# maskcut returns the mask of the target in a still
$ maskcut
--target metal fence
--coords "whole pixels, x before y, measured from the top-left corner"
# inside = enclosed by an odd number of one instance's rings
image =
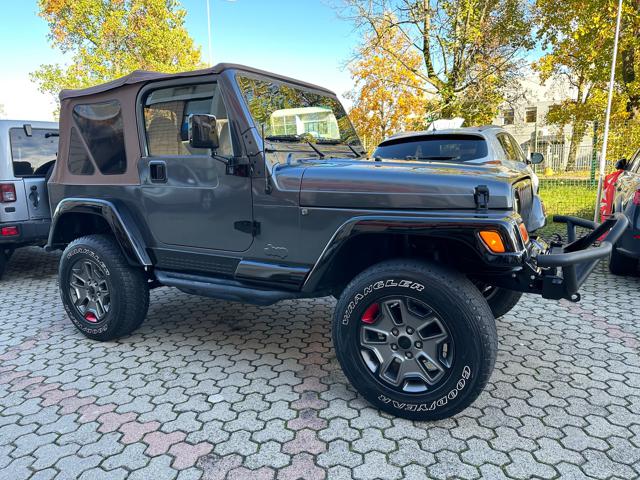
[[[585,136],[572,151],[570,139],[560,136],[543,138],[536,141],[524,142],[523,147],[527,154],[534,151],[542,153],[545,157],[544,163],[533,167],[540,179],[540,192],[549,216],[557,214],[577,216],[592,219],[594,214],[600,162],[602,133],[597,124],[592,125]],[[621,158],[630,158],[640,146],[640,122],[623,121],[612,123],[608,142],[606,174],[615,170],[615,163]],[[547,230],[554,231],[553,225]]]

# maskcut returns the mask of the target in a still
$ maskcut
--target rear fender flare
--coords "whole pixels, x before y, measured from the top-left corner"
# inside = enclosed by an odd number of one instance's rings
[[[147,267],[152,266],[152,262],[148,254],[142,235],[133,218],[124,205],[118,205],[114,202],[100,199],[74,198],[69,198],[63,200],[58,204],[52,217],[52,222],[46,249],[51,250],[58,248],[65,244],[61,242],[60,221],[66,215],[73,213],[95,215],[104,219],[108,225],[127,259],[130,263]]]
[[[514,219],[510,217],[490,218],[479,215],[462,216],[458,217],[433,215],[416,217],[378,216],[365,216],[351,218],[341,225],[333,235],[325,247],[303,284],[302,291],[306,293],[315,292],[324,275],[331,267],[340,250],[346,243],[352,237],[369,233],[383,233],[391,235],[405,234],[457,239],[475,248],[482,248],[482,257],[487,264],[500,263],[504,266],[513,265],[518,265],[523,261],[524,251],[520,239],[515,236],[516,224]],[[483,229],[500,230],[510,246],[512,251],[498,256],[491,254],[480,245],[477,232]]]

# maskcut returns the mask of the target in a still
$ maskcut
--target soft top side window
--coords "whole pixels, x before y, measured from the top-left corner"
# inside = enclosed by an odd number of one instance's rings
[[[126,156],[124,138],[124,129],[120,103],[116,99],[111,101],[89,104],[78,104],[73,109],[73,119],[84,144],[77,138],[71,137],[69,157],[69,167],[72,174],[74,169],[82,173],[76,174],[93,174],[93,168],[86,165],[88,159],[83,157],[88,153],[102,174],[107,175],[123,174],[126,170]]]
[[[150,92],[144,100],[144,121],[148,155],[153,156],[176,156],[207,155],[211,153],[206,149],[192,148],[188,142],[188,117],[192,114],[211,114],[216,116],[220,145],[216,152],[220,156],[232,157],[234,155],[229,120],[219,87],[216,83],[204,83],[206,84],[179,85],[157,89]]]

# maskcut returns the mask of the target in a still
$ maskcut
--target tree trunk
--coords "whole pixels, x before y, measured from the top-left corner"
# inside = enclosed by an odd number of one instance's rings
[[[575,170],[577,153],[578,147],[584,136],[586,129],[586,125],[584,121],[578,121],[574,123],[570,140],[570,143],[567,161],[565,168],[566,173],[567,172]]]

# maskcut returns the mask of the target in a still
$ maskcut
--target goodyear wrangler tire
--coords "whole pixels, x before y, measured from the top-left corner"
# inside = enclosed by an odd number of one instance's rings
[[[337,304],[333,321],[333,339],[336,355],[348,379],[365,399],[380,409],[401,417],[418,420],[435,420],[453,416],[471,404],[483,390],[493,370],[497,352],[497,335],[494,317],[480,291],[463,275],[440,266],[408,260],[382,262],[360,273],[344,290]]]
[[[129,265],[113,237],[106,235],[89,235],[75,240],[67,246],[61,258],[59,268],[59,285],[62,302],[69,317],[77,329],[91,339],[103,341],[112,340],[131,333],[140,326],[147,313],[149,302],[149,290],[147,280],[142,270]]]

